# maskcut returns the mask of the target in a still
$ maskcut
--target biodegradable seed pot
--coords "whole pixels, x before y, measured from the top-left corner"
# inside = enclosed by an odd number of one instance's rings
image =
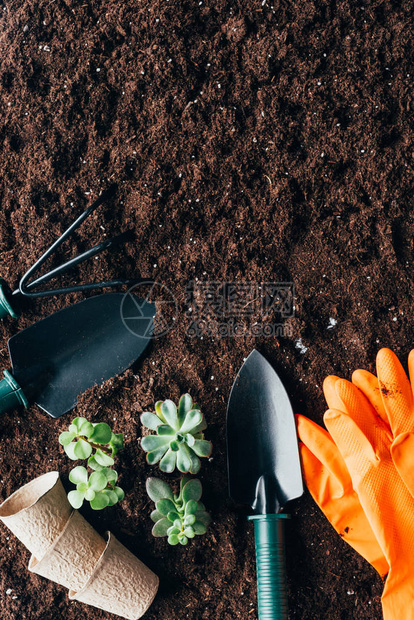
[[[40,561],[33,554],[29,563],[29,570],[68,588],[76,590],[81,589],[90,577],[98,560],[106,546],[105,541],[83,517],[78,511],[74,509],[65,527]]]
[[[42,558],[48,549],[63,530],[72,512],[72,508],[69,503],[57,471],[46,473],[30,482],[19,489],[0,505],[0,518],[3,522],[28,549],[38,559]]]
[[[70,599],[86,603],[129,620],[137,620],[142,617],[151,604],[157,592],[159,583],[159,578],[116,539],[112,534],[108,531],[106,548],[99,559],[90,578],[83,588],[77,592],[72,589],[69,593]]]

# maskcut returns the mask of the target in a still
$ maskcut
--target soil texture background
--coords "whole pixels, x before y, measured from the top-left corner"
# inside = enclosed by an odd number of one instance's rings
[[[330,372],[348,378],[357,366],[373,370],[376,351],[389,345],[404,361],[412,345],[413,237],[413,5],[395,0],[334,1],[224,0],[84,0],[7,0],[0,3],[0,273],[12,286],[40,254],[110,182],[118,182],[118,194],[98,210],[59,256],[68,256],[125,230],[132,230],[132,243],[88,262],[63,282],[138,276],[164,283],[177,296],[179,311],[174,329],[154,342],[137,367],[82,396],[74,413],[95,421],[106,421],[125,434],[126,448],[120,455],[118,470],[127,499],[111,510],[82,512],[101,534],[108,529],[160,576],[161,587],[146,620],[253,620],[257,617],[253,534],[244,510],[228,500],[225,455],[225,411],[230,388],[242,361],[255,346],[269,359],[285,383],[295,410],[321,423],[325,407],[321,384]],[[177,398],[188,390],[201,406],[208,422],[207,438],[215,444],[212,457],[201,469],[205,503],[214,518],[208,534],[179,549],[152,537],[145,478],[158,472],[148,466],[139,443],[143,430],[138,416],[158,399]],[[382,582],[373,568],[342,542],[307,493],[292,504],[287,543],[290,618],[305,620],[378,620]],[[190,337],[186,286],[196,280],[215,282],[293,282],[296,290],[295,315],[284,322],[288,328],[282,337]],[[54,421],[34,405],[26,411],[5,413],[0,420],[0,499],[45,471],[59,470],[66,485],[70,464],[56,440],[72,419],[71,414]],[[28,572],[29,553],[3,525],[0,529],[0,615],[3,620],[109,620],[110,614],[69,601],[66,590]],[[84,296],[74,295],[28,303],[19,321],[5,320],[0,325],[2,367],[8,368],[7,339],[19,330]]]

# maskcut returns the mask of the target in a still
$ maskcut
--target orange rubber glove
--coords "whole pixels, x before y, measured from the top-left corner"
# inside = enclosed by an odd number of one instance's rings
[[[384,620],[414,620],[414,500],[394,464],[391,454],[391,447],[395,438],[384,418],[389,416],[390,401],[384,399],[384,387],[379,380],[377,388],[374,380],[361,370],[352,378],[361,385],[361,390],[350,382],[330,376],[324,381],[324,391],[330,408],[324,416],[325,423],[344,459],[362,507],[390,567],[382,598]],[[393,394],[400,393],[407,398],[407,386],[394,386]],[[389,375],[383,375],[381,361],[384,356],[389,358],[389,351],[385,354],[383,349],[378,356],[382,380]],[[364,386],[372,398],[368,399],[363,392]],[[376,396],[381,392],[381,400]],[[405,418],[409,412],[404,411]]]
[[[409,353],[408,365],[411,383],[396,355],[390,349],[381,349],[377,356],[377,370],[378,378],[366,371],[360,370],[355,371],[352,378],[353,383],[359,387],[374,406],[391,429],[393,437],[391,452],[394,464],[410,493],[414,498],[414,399],[413,395],[414,377],[414,349]]]
[[[352,487],[352,481],[341,454],[327,431],[301,414],[296,416],[303,475],[307,486],[314,500],[340,536],[372,565],[379,572],[382,577],[388,573],[389,566],[363,510],[357,494]]]

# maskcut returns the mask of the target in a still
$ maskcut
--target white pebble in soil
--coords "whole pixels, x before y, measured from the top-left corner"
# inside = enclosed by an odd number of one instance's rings
[[[307,352],[308,348],[303,343],[301,338],[299,338],[295,343],[295,348],[299,349],[299,350],[301,354],[305,354]]]

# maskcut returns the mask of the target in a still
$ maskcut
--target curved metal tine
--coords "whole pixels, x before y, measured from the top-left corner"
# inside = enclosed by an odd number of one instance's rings
[[[27,290],[27,283],[30,278],[56,250],[83,222],[94,211],[114,193],[116,188],[116,184],[113,184],[99,196],[97,200],[84,211],[67,229],[44,253],[29,269],[20,280],[19,287],[19,291],[24,295]]]
[[[127,231],[112,239],[105,240],[52,270],[26,285],[24,287],[20,292],[26,296],[38,296],[31,290],[47,282],[53,278],[66,272],[70,269],[76,266],[82,262],[117,244],[121,243],[129,239],[131,231]]]
[[[139,279],[116,279],[118,280],[107,281],[99,283],[93,283],[78,285],[71,287],[60,288],[47,291],[41,291],[28,294],[33,297],[45,297],[54,295],[65,294],[82,291],[86,291],[99,289],[104,288],[112,288],[117,286],[124,285],[133,286],[137,284],[142,280]]]

